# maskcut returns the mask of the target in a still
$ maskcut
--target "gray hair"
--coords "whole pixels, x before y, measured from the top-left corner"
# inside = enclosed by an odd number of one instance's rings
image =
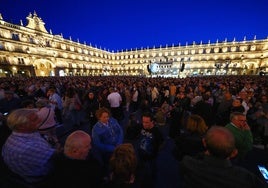
[[[82,130],[77,130],[73,132],[66,138],[66,140],[64,146],[64,154],[65,154],[70,157],[71,156],[69,156],[73,149],[77,149],[83,147],[85,145],[83,141],[86,139],[89,139],[91,142],[91,138],[89,134]]]
[[[230,119],[231,121],[237,117],[240,116],[244,116],[246,115],[241,112],[232,112],[230,115]]]
[[[21,108],[13,111],[8,115],[7,122],[8,127],[12,130],[16,130],[19,127],[26,127],[30,125],[29,123],[30,121],[28,116],[31,114],[35,113],[39,110],[35,109]]]

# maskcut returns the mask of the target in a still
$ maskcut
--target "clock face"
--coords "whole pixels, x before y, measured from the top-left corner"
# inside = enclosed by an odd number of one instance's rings
[[[158,72],[159,68],[159,65],[156,63],[151,64],[151,65],[150,69],[151,67],[151,72],[154,73]]]

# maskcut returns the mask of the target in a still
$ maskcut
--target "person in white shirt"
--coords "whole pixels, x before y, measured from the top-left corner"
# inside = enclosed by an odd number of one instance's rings
[[[50,88],[47,93],[47,95],[49,98],[49,104],[50,106],[55,112],[56,119],[58,123],[62,124],[62,108],[63,108],[61,96],[56,93],[56,89],[54,88]]]
[[[123,116],[122,117],[123,113],[121,107],[122,98],[120,94],[118,93],[116,88],[112,88],[112,87],[109,89],[110,93],[107,97],[108,102],[109,101],[111,113],[114,118],[119,121],[122,120]]]

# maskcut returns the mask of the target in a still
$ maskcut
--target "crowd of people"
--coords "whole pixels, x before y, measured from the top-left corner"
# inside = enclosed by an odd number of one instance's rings
[[[4,173],[1,182],[3,187],[20,186],[41,188],[51,186],[57,186],[74,187],[86,185],[86,187],[133,187],[142,188],[159,187],[158,182],[160,168],[157,161],[160,153],[169,141],[174,142],[174,147],[168,152],[176,161],[173,166],[177,167],[179,174],[174,174],[174,178],[178,183],[173,187],[267,187],[266,183],[261,177],[247,169],[243,165],[252,149],[254,144],[262,144],[267,150],[268,138],[268,84],[266,76],[225,76],[191,77],[182,79],[174,78],[112,77],[98,77],[48,77],[26,78],[0,78],[1,166],[9,173]],[[62,143],[56,132],[57,127],[62,126],[67,122],[75,128]],[[78,130],[82,125],[87,125],[88,131]]]

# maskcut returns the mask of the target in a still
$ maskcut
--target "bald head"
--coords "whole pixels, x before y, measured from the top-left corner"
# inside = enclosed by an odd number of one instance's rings
[[[75,159],[85,160],[87,157],[88,153],[91,148],[91,138],[89,134],[81,130],[77,130],[70,134],[67,138],[64,145],[64,153],[67,157]]]
[[[225,159],[229,157],[233,157],[234,153],[235,152],[236,152],[235,144],[235,140],[233,134],[227,129],[223,127],[216,126],[212,126],[208,131],[203,141],[204,141],[204,144],[210,154],[218,158],[222,158]]]

